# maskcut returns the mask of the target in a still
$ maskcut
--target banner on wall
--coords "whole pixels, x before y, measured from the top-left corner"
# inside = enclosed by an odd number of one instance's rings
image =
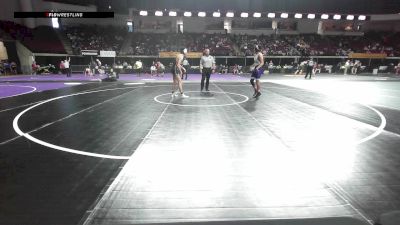
[[[159,55],[160,58],[175,58],[178,53],[179,55],[179,52],[160,52]],[[202,54],[202,52],[188,52],[187,54],[187,58],[201,58]]]
[[[116,52],[114,51],[100,51],[100,57],[116,57]]]
[[[350,58],[362,58],[379,59],[383,59],[387,57],[387,54],[385,53],[351,53],[347,56]]]
[[[93,56],[97,56],[98,55],[98,51],[96,50],[81,50],[81,53],[84,57],[84,55]]]

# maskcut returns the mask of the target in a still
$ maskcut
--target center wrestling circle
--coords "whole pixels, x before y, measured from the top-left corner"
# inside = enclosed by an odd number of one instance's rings
[[[212,91],[206,92],[192,91],[188,91],[184,93],[199,93],[200,93],[200,97],[196,96],[196,97],[192,96],[189,94],[189,98],[181,98],[178,93],[178,96],[171,100],[171,93],[167,93],[159,95],[155,97],[154,96],[154,101],[163,104],[179,106],[188,107],[221,107],[226,106],[237,105],[248,101],[250,99],[246,96],[241,94],[226,92],[218,92]],[[192,101],[193,100],[208,100],[205,102],[209,102],[211,100],[218,100],[220,95],[224,95],[228,96],[230,103],[220,104],[187,104],[187,103]],[[237,101],[230,96],[237,97],[241,97],[240,101]],[[180,101],[181,99],[182,101],[178,103],[177,101]]]

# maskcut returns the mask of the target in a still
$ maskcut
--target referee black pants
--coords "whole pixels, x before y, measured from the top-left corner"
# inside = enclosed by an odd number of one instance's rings
[[[203,68],[202,72],[201,87],[201,91],[203,90],[204,86],[204,82],[206,79],[206,83],[205,86],[206,90],[209,90],[209,83],[210,77],[212,70],[211,68]]]
[[[306,72],[305,79],[308,77],[309,74],[309,79],[311,79],[312,73],[313,66],[312,68],[312,66],[308,66],[307,64],[306,68]]]
[[[71,69],[70,68],[66,68],[67,77],[71,77]]]

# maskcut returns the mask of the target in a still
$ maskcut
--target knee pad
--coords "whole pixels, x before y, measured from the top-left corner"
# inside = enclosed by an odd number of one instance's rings
[[[255,84],[254,79],[251,79],[250,82],[253,87]]]

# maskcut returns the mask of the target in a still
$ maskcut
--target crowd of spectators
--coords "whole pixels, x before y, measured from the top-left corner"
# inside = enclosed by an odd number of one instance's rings
[[[176,51],[185,46],[190,51],[200,51],[205,48],[210,48],[211,54],[215,55],[230,56],[250,56],[254,54],[254,46],[257,45],[261,48],[264,55],[279,56],[298,56],[303,53],[299,49],[299,42],[305,45],[309,55],[320,56],[346,56],[351,53],[385,53],[389,56],[400,56],[400,45],[397,41],[400,37],[399,33],[385,35],[367,34],[363,36],[323,36],[314,34],[306,35],[272,35],[268,36],[264,35],[257,36],[253,35],[234,35],[212,34],[134,34],[130,48],[125,54],[140,55],[158,55],[158,52],[165,51]]]
[[[93,50],[116,51],[118,55],[118,53],[121,48],[126,32],[124,28],[113,27],[111,26],[107,27],[99,26],[89,26],[79,25],[81,26],[69,27],[65,27],[65,31],[67,36],[71,43],[74,54],[80,54],[80,50]]]
[[[221,34],[155,34],[151,34],[137,33],[133,35],[131,45],[128,50],[125,51],[126,54],[131,55],[156,55],[160,52],[178,51],[183,47],[187,48],[191,52],[196,52],[201,51],[206,48],[209,48],[212,54],[217,55],[234,55],[233,42],[229,36]]]
[[[297,39],[304,41],[309,47],[309,55],[347,56],[351,53],[385,53],[389,56],[400,56],[400,45],[397,40],[399,39],[400,35],[399,33],[368,33],[363,36],[329,36],[311,35],[301,36]]]
[[[77,27],[67,27],[66,32],[75,54],[80,54],[80,50],[92,49],[97,50],[112,50],[127,55],[158,55],[159,52],[177,51],[183,47],[187,48],[190,52],[199,52],[206,48],[210,49],[212,55],[229,56],[250,56],[254,54],[254,46],[257,45],[261,48],[264,55],[279,56],[296,56],[304,54],[298,47],[300,42],[305,45],[309,55],[320,56],[346,56],[352,52],[361,53],[385,53],[389,56],[400,56],[400,45],[398,41],[400,37],[400,33],[368,33],[363,36],[326,36],[314,34],[302,35],[248,35],[212,34],[189,34],[191,33],[179,34],[169,33],[165,34],[143,33],[133,33],[129,36],[123,28],[92,26],[81,26]],[[121,48],[124,41],[124,37],[129,37],[130,43],[123,50]]]
[[[16,75],[18,73],[17,68],[17,63],[13,61],[9,60],[0,60],[0,75]]]
[[[277,38],[273,36],[267,36],[263,35],[259,36],[245,35],[233,35],[233,39],[240,49],[239,53],[236,54],[239,56],[249,56],[254,55],[254,46],[257,45],[261,48],[263,55],[282,56],[292,56],[300,54],[298,50],[292,45],[290,45],[290,41],[287,39],[291,39],[291,36],[281,37]]]

